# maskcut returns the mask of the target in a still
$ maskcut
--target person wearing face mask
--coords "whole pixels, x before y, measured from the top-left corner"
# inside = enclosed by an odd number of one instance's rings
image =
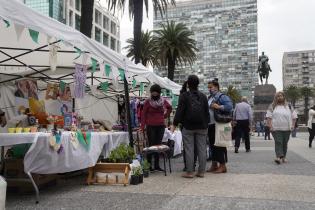
[[[281,91],[276,93],[273,102],[269,107],[266,115],[267,121],[267,125],[271,132],[275,142],[275,149],[276,157],[275,161],[277,164],[284,163],[288,163],[286,158],[288,142],[290,137],[291,131],[293,130],[295,123],[296,118],[297,120],[297,114],[293,108],[288,104],[285,98],[284,92]]]
[[[166,100],[161,97],[161,88],[158,84],[151,85],[150,91],[151,95],[150,98],[145,101],[142,113],[141,122],[141,131],[145,131],[144,130],[146,126],[146,131],[148,139],[149,146],[157,145],[161,145],[165,129],[165,119],[171,114],[172,108],[170,104]],[[152,167],[152,156],[154,156],[154,168],[151,167],[151,170],[163,171],[159,165],[159,154],[152,154],[147,157],[150,164]]]

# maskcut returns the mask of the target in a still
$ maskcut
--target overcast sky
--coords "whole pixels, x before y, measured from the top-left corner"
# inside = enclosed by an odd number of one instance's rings
[[[301,50],[315,50],[315,0],[258,0],[258,42],[259,54],[263,51],[268,55],[270,64],[273,71],[271,73],[269,82],[275,85],[278,90],[282,89],[282,60],[283,52]],[[129,17],[126,13],[121,20],[121,34],[122,48],[126,45],[125,40],[128,38],[133,37],[133,23],[129,21]],[[144,30],[153,28],[153,12],[151,6],[150,11],[149,18],[144,18],[143,27]]]

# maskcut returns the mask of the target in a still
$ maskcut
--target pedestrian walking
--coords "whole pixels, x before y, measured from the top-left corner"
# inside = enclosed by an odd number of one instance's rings
[[[211,146],[212,154],[212,162],[211,167],[206,172],[221,173],[226,173],[227,171],[226,164],[228,160],[227,155],[227,150],[226,145],[227,147],[226,141],[228,137],[231,141],[231,130],[232,132],[231,122],[224,123],[222,122],[218,122],[218,118],[215,117],[217,111],[221,111],[221,113],[225,113],[230,114],[232,121],[232,114],[233,104],[231,99],[226,95],[220,92],[219,84],[216,79],[208,83],[208,88],[211,96],[210,99],[213,98],[209,106],[210,111],[211,115],[211,123],[209,127],[209,139],[211,143],[212,147]],[[225,135],[220,135],[220,133],[228,133]],[[213,119],[215,123],[212,123]]]
[[[265,118],[264,123],[264,138],[266,141],[268,137],[268,140],[271,140],[270,135],[270,129],[267,125],[267,118]]]
[[[163,136],[165,131],[165,119],[168,117],[172,110],[171,106],[166,100],[161,97],[161,86],[155,84],[150,87],[150,94],[151,94],[150,98],[145,101],[142,113],[141,122],[141,131],[144,131],[145,126],[147,134],[149,146],[158,145],[162,143]],[[159,167],[159,156],[156,152],[155,154],[151,154],[147,157],[150,164],[152,167],[152,156],[154,156],[154,168],[151,167],[151,169],[152,170],[164,171]]]
[[[312,146],[312,142],[314,138],[315,134],[315,105],[311,107],[308,113],[308,122],[307,126],[308,124],[309,138],[309,148],[313,147]]]
[[[250,106],[247,101],[247,99],[244,95],[241,100],[242,100],[240,103],[236,104],[233,116],[236,122],[236,132],[235,149],[235,153],[239,153],[238,152],[240,145],[240,139],[243,137],[245,141],[245,146],[246,152],[250,152],[250,136],[249,136],[252,118],[252,110]],[[259,121],[259,129],[261,128],[260,123]],[[259,132],[258,135],[259,137]]]
[[[199,163],[198,171],[196,175],[198,177],[204,177],[204,174],[206,166],[206,149],[207,131],[209,120],[209,113],[208,108],[207,97],[202,93],[198,89],[199,82],[199,78],[195,75],[190,75],[188,78],[187,83],[189,91],[185,92],[180,95],[179,100],[178,106],[174,118],[172,131],[180,123],[183,127],[182,132],[182,136],[184,144],[185,155],[186,163],[186,173],[183,174],[182,177],[187,178],[193,178],[194,161],[195,145],[197,149],[198,164]]]
[[[258,135],[258,138],[260,136],[261,128],[260,123],[258,120],[255,124],[255,129]]]
[[[281,162],[286,163],[287,161],[286,157],[289,138],[295,124],[295,121],[297,117],[297,114],[287,102],[285,98],[284,92],[281,91],[276,93],[273,102],[269,107],[266,114],[267,120],[267,126],[269,127],[275,142],[275,150],[276,156],[275,163],[280,164]]]

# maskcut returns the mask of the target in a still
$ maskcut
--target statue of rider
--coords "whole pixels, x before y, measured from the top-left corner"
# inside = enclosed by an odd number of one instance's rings
[[[259,56],[259,60],[258,73],[259,71],[262,67],[262,64],[266,62],[267,64],[269,60],[268,56],[265,55],[263,51],[262,53],[263,54]],[[271,69],[270,70],[271,72]]]

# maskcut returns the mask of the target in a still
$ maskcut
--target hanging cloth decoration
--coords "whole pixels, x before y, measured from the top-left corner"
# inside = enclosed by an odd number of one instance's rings
[[[121,68],[118,68],[120,79],[123,80],[125,79],[125,70]]]
[[[4,23],[5,23],[7,28],[10,27],[10,22],[4,19],[3,18]]]
[[[140,96],[142,96],[144,92],[144,83],[141,82],[140,85]]]
[[[39,32],[31,29],[29,29],[29,33],[33,41],[38,44],[38,42]]]
[[[174,95],[173,95],[172,100],[172,106],[174,110],[178,104],[178,96]]]
[[[108,89],[109,85],[110,84],[106,81],[100,84],[101,86],[102,91],[106,93]]]
[[[60,81],[59,86],[59,87],[62,93],[63,92],[64,92],[66,85],[66,83],[62,81]]]
[[[80,49],[76,47],[74,47],[75,50],[78,55],[78,56],[74,58],[74,60],[78,59],[81,55],[82,53],[81,49]]]
[[[24,26],[18,24],[14,24],[15,32],[16,32],[17,40],[19,41],[21,36],[24,29]]]
[[[108,78],[109,77],[111,70],[111,69],[110,65],[106,64],[105,67],[105,74]]]
[[[132,88],[135,88],[137,84],[137,82],[134,77],[132,83]]]
[[[51,70],[52,71],[54,72],[56,70],[57,64],[57,57],[58,49],[60,48],[58,44],[52,44],[54,45],[49,45],[49,62]]]
[[[92,69],[92,73],[95,73],[96,72],[97,64],[97,60],[91,57]]]
[[[75,84],[74,97],[77,98],[83,98],[85,93],[85,86],[86,78],[87,66],[79,64],[76,64],[75,67],[75,75],[74,73]]]
[[[72,146],[73,144],[74,149],[77,149],[79,145],[79,143],[77,137],[77,133],[75,132],[71,132],[71,137],[70,135],[71,141]]]
[[[161,95],[163,96],[167,96],[167,90],[166,89],[162,89],[161,93],[162,91]]]
[[[85,132],[77,131],[77,138],[81,145],[87,150],[89,150],[91,141],[91,132]]]

